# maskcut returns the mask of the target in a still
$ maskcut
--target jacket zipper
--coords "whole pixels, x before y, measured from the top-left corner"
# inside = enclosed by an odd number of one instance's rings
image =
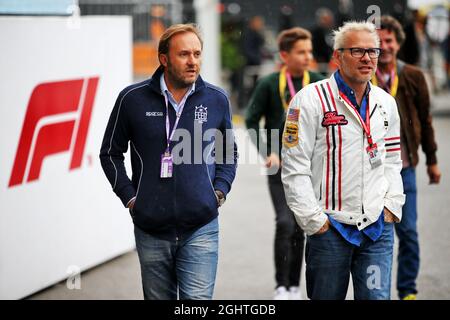
[[[173,171],[173,175],[172,180],[173,178],[174,193],[175,197],[174,198],[174,207],[175,225],[175,240],[177,243],[177,245],[179,240],[178,229],[178,224],[177,211],[176,209],[177,205],[176,186],[176,181],[175,166],[173,165],[172,169]],[[164,106],[165,104],[165,98],[164,93],[160,92],[160,93],[164,100]],[[167,105],[166,111],[168,112],[169,107]]]
[[[177,201],[176,190],[177,190],[176,185],[176,181],[175,166],[173,166],[174,191],[175,196],[174,199],[174,206],[175,224],[175,235],[176,235],[175,239],[178,245],[179,238],[178,231],[178,225],[177,208],[176,210],[177,205]]]

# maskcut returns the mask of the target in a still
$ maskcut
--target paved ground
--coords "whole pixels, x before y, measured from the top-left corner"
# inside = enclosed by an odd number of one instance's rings
[[[215,299],[271,299],[274,287],[273,247],[274,225],[274,214],[270,200],[265,176],[261,175],[261,165],[240,165],[233,189],[226,204],[221,211],[220,216],[221,232],[220,255],[215,294]],[[438,156],[443,176],[440,186],[428,186],[423,154],[417,171],[418,185],[419,230],[421,248],[422,266],[418,281],[419,299],[450,299],[450,224],[450,143],[449,139],[450,135],[450,95],[437,98],[433,111],[436,115],[434,122],[439,147]],[[63,282],[30,297],[32,299],[142,299],[137,253],[133,251],[82,274],[81,280],[82,290],[68,290]],[[305,297],[304,278],[303,272],[301,288]],[[396,263],[394,262],[393,284],[395,283]],[[352,298],[351,284],[347,298]],[[394,288],[391,297],[397,298]],[[241,150],[244,142],[240,135]]]

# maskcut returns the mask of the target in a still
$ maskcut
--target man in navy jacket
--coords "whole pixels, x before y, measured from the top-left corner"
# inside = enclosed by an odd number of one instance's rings
[[[119,94],[106,129],[100,153],[100,158],[104,171],[116,194],[129,210],[135,227],[136,246],[140,262],[144,295],[144,299],[212,299],[218,256],[218,208],[224,201],[231,188],[235,176],[237,163],[237,150],[232,129],[230,103],[225,93],[220,89],[206,82],[199,76],[203,43],[196,25],[184,24],[169,27],[161,37],[158,50],[160,66],[150,79],[127,87]],[[130,144],[132,179],[128,178],[124,165],[124,155]]]

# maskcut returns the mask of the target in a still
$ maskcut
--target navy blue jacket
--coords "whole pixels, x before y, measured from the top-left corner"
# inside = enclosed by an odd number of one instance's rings
[[[174,159],[173,178],[160,178],[161,156],[164,152],[167,144],[165,124],[166,120],[166,109],[165,100],[160,88],[160,78],[164,70],[160,67],[150,79],[130,86],[120,92],[107,125],[100,153],[100,158],[103,169],[116,194],[125,206],[136,195],[134,207],[130,212],[135,225],[151,234],[164,239],[182,239],[218,216],[218,206],[215,190],[221,190],[226,196],[230,189],[235,176],[237,164],[237,149],[232,129],[230,103],[225,93],[220,89],[204,81],[199,77],[196,82],[195,92],[188,97],[174,136],[174,141],[179,133],[182,138],[170,143]],[[130,143],[132,179],[127,176],[124,164],[124,154],[127,150]],[[176,116],[173,107],[169,104],[169,120],[172,129]],[[216,129],[217,134],[203,135],[207,129]]]

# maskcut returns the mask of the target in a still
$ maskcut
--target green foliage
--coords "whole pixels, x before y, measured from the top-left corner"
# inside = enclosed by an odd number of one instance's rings
[[[235,71],[244,66],[245,60],[243,56],[240,52],[238,43],[239,42],[236,36],[231,33],[226,33],[222,32],[220,41],[221,45],[221,56],[222,68],[226,69],[230,71]]]

